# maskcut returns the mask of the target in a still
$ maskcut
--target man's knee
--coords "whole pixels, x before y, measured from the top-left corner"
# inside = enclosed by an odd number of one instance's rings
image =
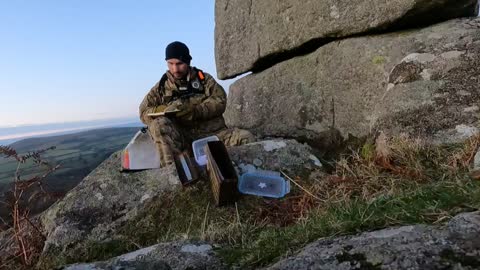
[[[172,126],[173,126],[173,122],[169,119],[166,117],[160,117],[153,119],[150,123],[149,128],[156,129],[162,129],[163,127]]]
[[[250,132],[251,131],[241,129],[237,129],[238,145],[240,145],[255,142],[256,140],[255,136]]]
[[[247,130],[240,129],[236,128],[232,128],[221,132],[218,135],[219,139],[224,142],[225,146],[236,146],[245,144],[250,143],[256,141],[255,137],[252,133]]]
[[[151,135],[155,141],[158,141],[163,137],[175,135],[173,134],[176,133],[175,126],[174,126],[172,121],[169,119],[165,117],[158,117],[150,122],[149,129]]]

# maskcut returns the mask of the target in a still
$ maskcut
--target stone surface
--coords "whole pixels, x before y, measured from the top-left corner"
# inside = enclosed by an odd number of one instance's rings
[[[132,269],[171,270],[220,269],[227,269],[216,256],[209,244],[192,244],[180,242],[173,243],[165,243],[145,248],[120,256],[114,258],[107,261],[82,264],[75,264],[62,268],[65,270],[89,270],[112,269]]]
[[[53,257],[59,258],[76,249],[82,249],[82,245],[91,241],[102,241],[113,236],[117,227],[127,220],[135,218],[136,212],[148,203],[148,199],[166,192],[172,192],[181,186],[174,165],[163,169],[149,170],[138,172],[120,172],[120,152],[117,152],[105,161],[84,179],[61,200],[55,204],[42,214],[41,218],[47,238],[43,252],[44,256],[41,261],[49,260]]]
[[[423,29],[373,36],[351,38],[330,43],[310,54],[283,62],[259,73],[248,75],[236,81],[230,88],[227,110],[225,114],[228,125],[249,129],[262,136],[275,136],[293,138],[314,138],[324,146],[331,144],[332,130],[338,130],[344,137],[348,134],[362,136],[377,130],[395,134],[403,132],[439,142],[458,141],[478,132],[479,124],[479,115],[475,108],[480,102],[480,88],[480,18],[453,20]]]
[[[299,1],[295,0],[264,0],[260,1],[246,0],[216,0],[215,11],[215,49],[218,78],[223,79],[230,78],[248,71],[268,67],[283,60],[312,50],[325,43],[338,38],[374,32],[410,27],[416,27],[459,17],[476,16],[478,8],[476,0],[395,0],[391,1],[377,0],[363,0],[354,2],[346,0]]]
[[[391,228],[378,231],[363,233],[359,235],[334,238],[327,238],[321,239],[309,245],[296,255],[282,260],[267,268],[272,270],[287,269],[340,269],[344,270],[355,269],[478,269],[480,265],[480,240],[478,236],[480,232],[480,212],[473,212],[461,214],[452,219],[447,225],[440,227],[419,225]]]
[[[480,148],[475,155],[474,158],[474,165],[473,169],[476,170],[480,170]]]
[[[319,169],[323,166],[318,159],[312,153],[312,149],[307,145],[301,144],[294,140],[290,140],[272,139],[229,148],[229,153],[232,160],[235,164],[240,175],[244,173],[259,170],[269,170],[278,172],[283,171],[291,175],[296,176],[308,174],[314,170]]]

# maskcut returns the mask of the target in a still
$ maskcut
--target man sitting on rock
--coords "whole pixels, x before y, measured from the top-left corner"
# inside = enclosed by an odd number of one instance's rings
[[[174,158],[190,145],[193,140],[209,136],[214,134],[228,146],[238,145],[254,141],[253,135],[245,130],[235,129],[227,129],[223,116],[226,106],[226,94],[224,90],[211,75],[196,68],[190,66],[191,57],[188,47],[183,43],[176,41],[166,46],[166,58],[168,69],[157,84],[153,86],[142,102],[139,109],[141,121],[148,126],[149,131],[160,153],[161,168],[174,162]]]

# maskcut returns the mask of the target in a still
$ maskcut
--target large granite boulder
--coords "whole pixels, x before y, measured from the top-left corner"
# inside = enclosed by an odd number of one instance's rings
[[[217,0],[215,7],[215,48],[218,77],[222,79],[231,78],[251,70],[263,69],[283,60],[310,51],[334,39],[368,33],[425,25],[460,17],[476,16],[478,8],[476,0],[396,0],[392,1],[376,0],[363,0],[354,2],[346,0],[301,1],[293,0],[264,0],[260,1],[246,0]]]
[[[480,212],[459,214],[442,227],[420,225],[399,227],[364,233],[360,235],[321,239],[309,245],[296,255],[282,260],[267,268],[272,270],[289,269],[336,269],[340,270],[361,269],[480,269],[480,240],[478,236],[480,232]]]
[[[453,20],[426,28],[374,36],[358,37],[332,42],[305,56],[295,58],[278,64],[264,71],[241,78],[230,87],[229,100],[225,114],[228,125],[249,129],[261,135],[299,138],[306,137],[316,137],[320,140],[328,140],[329,131],[336,129],[343,135],[351,134],[357,136],[365,135],[374,130],[382,130],[393,133],[403,132],[439,141],[457,141],[478,132],[480,92],[480,17]]]

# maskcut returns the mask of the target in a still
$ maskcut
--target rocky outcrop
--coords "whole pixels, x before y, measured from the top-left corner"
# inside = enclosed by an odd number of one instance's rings
[[[480,240],[478,236],[480,232],[480,212],[472,212],[458,215],[442,227],[420,225],[400,227],[365,233],[359,235],[336,238],[327,238],[321,239],[309,245],[296,255],[280,261],[267,269],[275,270],[286,269],[340,269],[344,270],[353,269],[478,269],[480,265]]]
[[[216,256],[211,245],[205,244],[194,244],[178,242],[174,243],[164,243],[142,249],[120,256],[114,258],[107,261],[84,264],[75,264],[62,268],[65,270],[89,270],[112,269],[125,269],[178,270],[214,269],[227,269]]]
[[[337,129],[344,135],[351,134],[357,136],[365,135],[372,131],[379,130],[395,133],[403,132],[439,141],[456,141],[478,132],[480,95],[478,86],[480,81],[480,18],[470,18],[453,20],[426,28],[381,35],[351,38],[330,43],[310,54],[283,62],[259,73],[249,75],[236,81],[230,88],[228,108],[225,115],[229,125],[249,129],[261,135],[299,138],[312,137],[327,140],[332,129]]]
[[[65,198],[55,204],[40,216],[47,236],[40,262],[40,268],[47,268],[56,267],[69,263],[77,262],[79,258],[88,256],[82,253],[100,253],[107,248],[113,250],[118,247],[118,242],[123,240],[122,230],[128,222],[134,223],[149,205],[157,203],[161,204],[161,198],[168,193],[182,192],[181,186],[174,166],[158,169],[135,172],[120,172],[120,152],[114,154],[90,174],[75,188],[68,193]],[[230,147],[228,150],[240,173],[245,173],[245,169],[282,170],[293,175],[305,175],[321,166],[319,160],[313,155],[309,146],[301,144],[293,140],[271,140],[234,147]],[[96,251],[96,247],[101,251]]]
[[[76,187],[69,192],[66,196],[43,213],[41,218],[47,238],[42,256],[41,263],[49,264],[51,260],[58,260],[58,264],[63,262],[61,258],[72,252],[78,252],[87,243],[100,241],[110,238],[114,233],[116,228],[124,222],[135,217],[137,211],[143,207],[152,198],[166,192],[171,192],[181,187],[174,166],[167,167],[163,169],[149,170],[132,173],[121,173],[120,168],[120,152],[117,152],[105,161],[91,173]]]
[[[326,43],[339,38],[375,32],[399,29],[409,27],[416,27],[459,17],[476,16],[478,9],[477,0],[399,0],[391,1],[375,0],[371,1],[365,0],[352,2],[347,0],[303,1],[290,0],[286,1],[270,0],[257,1],[247,0],[217,0],[215,7],[215,48],[218,77],[222,79],[231,78],[251,70],[255,71],[269,67],[276,63],[297,55],[308,53]]]

